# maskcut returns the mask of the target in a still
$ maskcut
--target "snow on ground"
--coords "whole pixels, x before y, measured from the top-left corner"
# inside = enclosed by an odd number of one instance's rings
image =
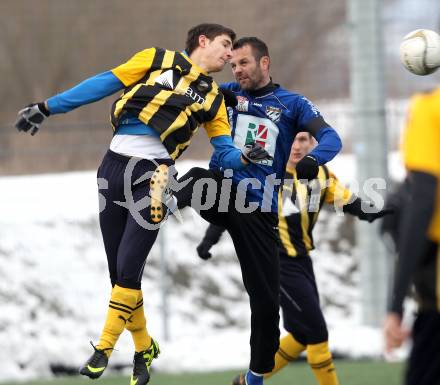
[[[97,341],[105,317],[110,290],[105,256],[97,220],[98,205],[95,172],[78,172],[62,174],[0,178],[1,199],[0,204],[0,271],[2,278],[0,282],[0,381],[50,376],[54,365],[62,365],[68,368],[78,367],[92,352],[88,340]],[[154,365],[157,370],[174,372],[247,367],[249,357],[249,305],[242,286],[240,272],[229,236],[225,234],[213,250],[215,257],[211,262],[200,261],[195,254],[195,247],[202,237],[206,224],[190,209],[183,211],[184,221],[182,225],[173,219],[169,220],[161,231],[161,237],[154,247],[148,261],[143,280],[144,300],[150,333],[161,342],[162,354]],[[361,326],[357,301],[356,274],[344,283],[329,274],[325,267],[337,258],[337,266],[344,271],[352,268],[351,248],[347,240],[342,240],[341,252],[337,255],[324,247],[316,253],[324,264],[317,263],[317,276],[329,283],[325,290],[341,304],[324,306],[330,330],[330,341],[333,351],[355,357],[378,357],[382,350],[381,330]],[[126,332],[121,338],[111,360],[111,364],[130,365],[133,352],[130,336]],[[344,183],[352,180],[355,170],[352,158],[343,154],[332,162],[331,167]],[[163,298],[161,288],[164,284],[168,285],[167,309],[170,314],[166,325],[163,316]],[[161,241],[166,245],[165,255],[167,275],[165,280],[161,274]],[[391,159],[393,174],[400,179],[403,175],[394,155]],[[182,161],[178,166],[180,176],[195,163]],[[333,222],[332,229],[343,225],[340,218]],[[169,334],[169,340],[164,339],[166,329]]]

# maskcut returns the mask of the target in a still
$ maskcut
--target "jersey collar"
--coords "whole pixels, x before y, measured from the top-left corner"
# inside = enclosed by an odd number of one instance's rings
[[[190,58],[186,50],[182,50],[184,51],[181,51],[181,54],[185,56],[185,57],[198,71],[199,72],[207,76],[209,76],[209,74],[198,66],[198,65],[193,62]]]
[[[269,83],[265,86],[261,88],[254,90],[249,90],[248,93],[250,95],[253,97],[260,97],[268,94],[271,93],[281,86],[278,85],[280,84],[273,83],[272,78]]]

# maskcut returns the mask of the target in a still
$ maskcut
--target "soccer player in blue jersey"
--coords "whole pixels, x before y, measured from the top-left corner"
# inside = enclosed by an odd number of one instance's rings
[[[284,327],[287,333],[280,339],[280,345],[275,357],[275,366],[271,373],[264,375],[265,379],[275,374],[290,362],[298,358],[302,352],[306,352],[307,360],[319,385],[338,385],[339,383],[329,346],[327,324],[320,306],[319,295],[310,252],[315,248],[314,243],[313,231],[322,207],[332,205],[334,209],[357,216],[359,219],[371,222],[393,212],[389,209],[377,210],[372,204],[357,197],[341,183],[326,165],[320,166],[318,175],[311,185],[299,183],[296,178],[295,165],[314,147],[315,142],[310,133],[301,132],[296,135],[287,167],[285,179],[279,194],[280,278],[281,297],[280,304],[282,310]],[[202,241],[196,249],[201,259],[211,259],[210,248],[217,243],[225,229],[211,224],[208,228]],[[240,385],[244,383],[244,372],[234,379],[232,385]]]
[[[196,208],[202,217],[211,223],[224,227],[231,235],[241,267],[244,285],[249,295],[251,311],[251,355],[249,369],[244,379],[248,385],[259,385],[263,383],[263,375],[272,371],[274,364],[274,357],[279,345],[279,267],[277,226],[278,222],[278,191],[283,179],[293,140],[298,132],[305,131],[313,135],[319,144],[296,165],[297,178],[306,181],[316,178],[320,166],[333,158],[341,149],[341,142],[336,132],[323,118],[315,106],[302,95],[288,91],[272,81],[270,74],[270,57],[266,43],[255,37],[244,37],[235,42],[231,60],[232,72],[237,82],[220,85],[231,105],[228,110],[235,147],[240,148],[257,144],[268,152],[271,158],[260,160],[252,160],[248,167],[238,171],[230,172],[221,165],[215,152],[210,161],[210,171],[195,167],[178,181],[189,182],[183,189],[175,193],[179,207],[190,205]],[[214,180],[216,184],[204,185],[208,180]]]
[[[267,152],[257,144],[246,148],[243,153],[233,145],[223,97],[209,73],[221,71],[230,58],[235,34],[231,29],[217,24],[199,24],[188,31],[185,51],[179,52],[158,48],[149,48],[139,52],[126,62],[111,70],[87,79],[74,87],[43,102],[31,104],[19,112],[16,126],[18,130],[36,134],[43,120],[49,116],[70,111],[85,104],[91,103],[122,90],[110,111],[114,133],[109,149],[98,170],[100,193],[106,204],[100,211],[100,223],[108,264],[112,289],[106,320],[98,343],[94,348],[93,354],[81,368],[80,373],[91,378],[97,378],[101,376],[108,364],[108,360],[121,333],[126,329],[131,332],[135,346],[134,365],[131,383],[138,385],[144,385],[150,380],[149,369],[153,359],[159,354],[159,347],[147,332],[141,287],[141,281],[146,259],[157,236],[160,223],[164,219],[163,194],[169,180],[172,164],[188,146],[199,125],[203,124],[223,168],[244,169],[250,161],[267,158]]]

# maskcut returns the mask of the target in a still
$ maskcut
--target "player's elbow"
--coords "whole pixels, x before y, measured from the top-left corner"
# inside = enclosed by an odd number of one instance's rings
[[[333,142],[335,149],[335,151],[339,153],[342,149],[342,141],[336,130],[332,128]]]

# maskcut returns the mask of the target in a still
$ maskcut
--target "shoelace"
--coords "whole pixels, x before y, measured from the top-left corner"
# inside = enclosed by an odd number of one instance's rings
[[[113,350],[113,348],[98,349],[93,343],[91,340],[90,343],[92,346],[95,352],[90,361],[90,364],[94,367],[97,365],[99,360],[105,355],[105,351],[109,350]]]

